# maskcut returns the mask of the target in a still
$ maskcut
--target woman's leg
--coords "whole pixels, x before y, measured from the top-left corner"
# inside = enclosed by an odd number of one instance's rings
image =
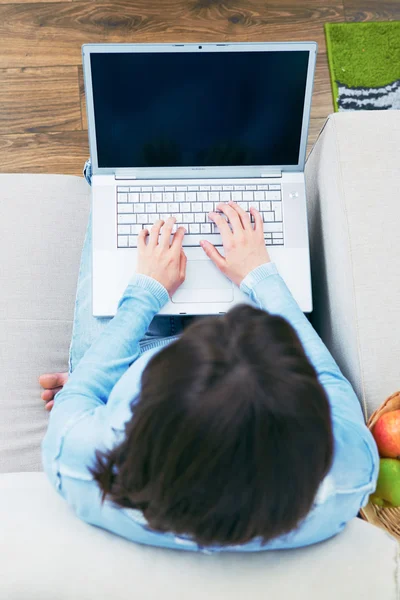
[[[73,328],[69,354],[69,373],[71,373],[92,343],[100,334],[112,317],[101,318],[92,316],[92,220],[90,211],[89,220],[81,256],[75,304]],[[184,325],[181,317],[156,316],[151,323],[143,341],[148,340],[167,337],[181,333]],[[85,165],[83,173],[87,181],[91,185],[91,164],[88,160]]]

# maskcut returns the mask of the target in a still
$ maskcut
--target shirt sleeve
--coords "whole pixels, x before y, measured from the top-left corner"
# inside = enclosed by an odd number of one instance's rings
[[[249,296],[262,309],[285,318],[293,327],[296,331],[307,355],[317,372],[318,378],[328,394],[331,406],[332,416],[338,415],[343,418],[364,423],[364,419],[358,398],[348,380],[344,377],[332,356],[299,307],[279,273],[274,263],[268,263],[258,267],[249,273],[241,284],[241,290]]]
[[[42,446],[42,455],[44,464],[60,454],[65,437],[78,421],[92,415],[97,420],[102,420],[104,411],[98,414],[100,409],[105,407],[113,387],[140,354],[139,342],[147,330],[151,321],[168,300],[169,296],[165,288],[151,277],[135,274],[130,281],[118,305],[117,313],[87,351],[71,375],[62,390],[56,394],[53,408],[50,414],[49,424]]]

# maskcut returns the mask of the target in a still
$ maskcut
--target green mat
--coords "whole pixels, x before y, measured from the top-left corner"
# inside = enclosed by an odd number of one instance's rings
[[[334,105],[336,110],[355,110],[400,109],[400,20],[390,22],[376,22],[325,24],[325,31]]]

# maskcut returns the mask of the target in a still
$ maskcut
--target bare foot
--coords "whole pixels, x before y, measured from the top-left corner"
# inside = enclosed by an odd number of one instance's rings
[[[67,372],[63,373],[58,373],[44,374],[39,377],[39,384],[45,389],[41,394],[41,398],[46,402],[45,409],[49,411],[51,410],[54,404],[54,400],[53,399],[56,393],[62,389],[68,379],[68,373]]]

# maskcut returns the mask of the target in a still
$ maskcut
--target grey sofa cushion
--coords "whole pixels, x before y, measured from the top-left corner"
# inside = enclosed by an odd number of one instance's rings
[[[49,371],[66,371],[68,367],[68,356],[79,262],[89,210],[89,187],[83,178],[58,175],[2,175],[0,180],[0,307],[0,472],[41,470],[40,443],[47,425],[48,417],[40,397],[39,374]]]

